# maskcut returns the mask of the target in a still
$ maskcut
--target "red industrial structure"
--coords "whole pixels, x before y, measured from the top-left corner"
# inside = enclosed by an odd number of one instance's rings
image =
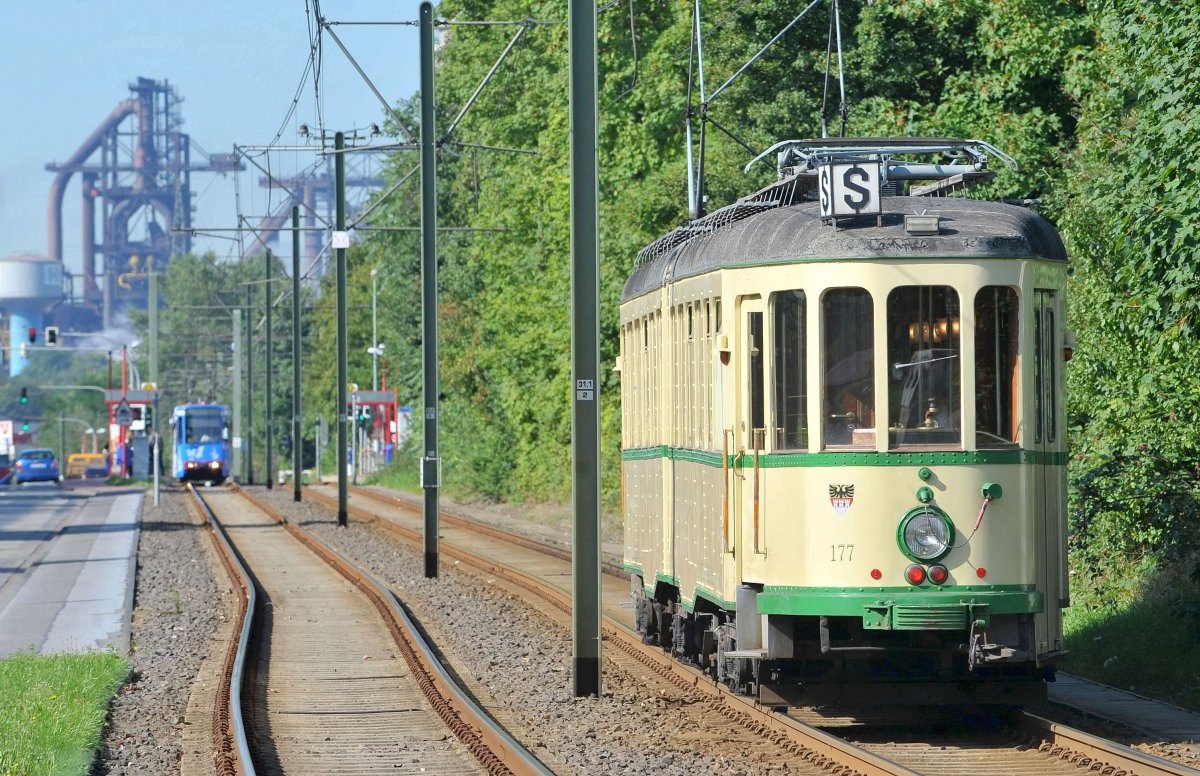
[[[131,96],[119,103],[65,162],[48,164],[45,169],[56,173],[48,203],[48,258],[63,261],[63,203],[67,187],[73,175],[81,175],[82,213],[82,289],[71,287],[72,302],[90,309],[105,329],[111,321],[114,306],[137,300],[144,307],[145,285],[125,288],[116,282],[121,274],[147,271],[157,263],[161,267],[171,255],[191,251],[191,235],[184,230],[191,228],[192,197],[191,180],[192,172],[231,172],[242,168],[234,154],[202,154],[202,161],[192,161],[193,146],[188,135],[182,131],[181,98],[169,82],[140,78],[130,84]],[[145,224],[145,232],[136,235],[131,232],[132,226]],[[96,228],[97,209],[100,215],[99,240]],[[103,266],[97,267],[97,256],[103,257]],[[56,319],[71,315],[66,309]]]

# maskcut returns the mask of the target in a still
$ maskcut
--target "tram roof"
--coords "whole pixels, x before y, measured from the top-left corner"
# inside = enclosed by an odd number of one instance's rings
[[[639,264],[625,284],[622,298],[628,300],[671,281],[699,275],[723,267],[820,259],[935,258],[1033,258],[1066,262],[1066,251],[1056,230],[1047,220],[1023,206],[957,197],[926,197],[896,196],[883,198],[882,226],[877,226],[875,216],[839,220],[837,228],[820,218],[819,205],[813,202],[764,210],[689,237],[686,226],[675,245]],[[937,235],[916,235],[906,232],[904,216],[918,214],[940,216],[940,229]]]

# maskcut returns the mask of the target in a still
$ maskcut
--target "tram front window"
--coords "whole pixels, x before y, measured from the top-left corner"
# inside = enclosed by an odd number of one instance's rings
[[[875,424],[873,316],[873,303],[868,291],[857,288],[827,290],[821,301],[822,319],[822,370],[824,378],[822,401],[824,417],[824,447],[829,448],[875,448]]]
[[[934,446],[961,446],[961,342],[959,297],[955,290],[947,286],[907,286],[894,289],[888,296],[889,432],[889,447]]]
[[[217,442],[223,440],[225,427],[224,419],[220,411],[201,411],[188,412],[185,423],[186,433],[185,441],[189,444],[205,444]]]

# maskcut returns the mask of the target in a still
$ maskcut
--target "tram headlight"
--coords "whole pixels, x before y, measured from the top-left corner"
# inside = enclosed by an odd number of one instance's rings
[[[929,562],[939,560],[947,554],[953,545],[954,535],[953,525],[949,517],[939,509],[930,505],[924,505],[909,511],[900,521],[897,538],[901,551],[911,559],[921,562]]]

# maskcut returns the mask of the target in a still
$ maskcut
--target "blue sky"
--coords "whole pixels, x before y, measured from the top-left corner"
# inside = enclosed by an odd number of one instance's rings
[[[304,0],[209,0],[177,3],[167,0],[26,0],[6,4],[3,42],[0,49],[0,231],[0,257],[23,252],[47,252],[47,202],[53,174],[43,169],[46,163],[65,160],[128,93],[128,85],[140,76],[171,82],[183,99],[184,131],[208,152],[230,152],[234,144],[266,144],[275,136],[291,104],[309,56],[309,21]],[[334,30],[390,103],[415,92],[418,84],[417,29],[406,26],[338,26]],[[336,45],[326,37],[321,77],[322,113],[326,127],[347,130],[382,121],[382,107]],[[194,174],[195,226],[232,227],[236,221],[234,178],[209,174]],[[325,18],[340,21],[396,21],[417,19],[418,0],[320,0]],[[67,272],[80,272],[79,176],[67,188],[64,212],[64,255]],[[311,77],[278,142],[296,144],[299,123],[319,124]],[[261,215],[269,205],[255,172],[241,175],[242,212]],[[286,174],[299,171],[313,161],[313,153],[272,154],[272,170]],[[229,241],[197,239],[196,249],[229,254]]]

